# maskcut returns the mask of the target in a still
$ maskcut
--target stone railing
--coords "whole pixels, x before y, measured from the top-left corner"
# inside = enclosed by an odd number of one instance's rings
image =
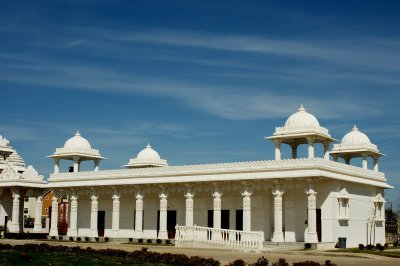
[[[195,243],[197,244],[201,243],[205,244],[210,247],[215,246],[230,248],[259,250],[263,248],[264,236],[264,232],[260,231],[243,231],[224,229],[216,229],[207,227],[193,226],[181,226],[177,225],[176,227],[175,244],[177,246],[190,246]]]

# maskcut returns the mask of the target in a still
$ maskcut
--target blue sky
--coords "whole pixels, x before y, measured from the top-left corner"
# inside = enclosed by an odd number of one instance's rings
[[[28,164],[32,164],[45,175],[51,172],[53,162],[44,156],[50,155],[78,130],[108,159],[101,164],[102,169],[119,168],[138,153],[149,142],[172,165],[202,163],[273,159],[273,145],[262,138],[272,134],[276,126],[282,126],[288,116],[302,104],[319,119],[321,125],[328,128],[333,137],[340,139],[356,124],[387,156],[381,160],[380,169],[385,172],[391,184],[400,187],[399,175],[400,149],[399,130],[400,38],[399,1],[25,1],[2,1],[0,10],[0,93],[2,101],[2,114],[0,118],[0,134],[8,138]],[[398,188],[387,192],[389,201],[400,201]],[[284,149],[284,156],[289,157],[289,149]],[[305,156],[305,147],[299,153]]]

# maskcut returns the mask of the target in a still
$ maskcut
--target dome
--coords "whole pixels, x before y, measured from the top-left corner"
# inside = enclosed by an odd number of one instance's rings
[[[315,128],[319,128],[320,126],[319,122],[318,121],[315,116],[307,112],[305,108],[304,108],[302,104],[301,106],[296,113],[292,114],[287,120],[284,126],[286,128],[308,128],[312,127]]]
[[[66,149],[81,149],[90,150],[91,148],[91,146],[87,139],[83,138],[80,134],[78,130],[77,132],[74,137],[73,137],[69,139],[65,142],[64,147]]]
[[[25,163],[21,156],[18,154],[16,150],[14,150],[14,152],[8,157],[7,161],[13,164],[16,168],[18,172],[22,172],[25,171]]]
[[[359,131],[355,124],[351,132],[347,133],[343,138],[342,137],[341,144],[352,145],[366,144],[370,144],[371,142],[367,135]]]
[[[139,160],[150,160],[148,161],[155,160],[160,160],[160,156],[157,151],[154,150],[149,143],[148,143],[145,149],[144,149],[138,153],[137,158]]]
[[[130,159],[129,162],[125,167],[130,168],[152,167],[157,167],[166,166],[168,165],[166,160],[161,159],[159,153],[153,149],[150,145],[151,144],[147,144],[146,148],[139,152],[136,158]]]

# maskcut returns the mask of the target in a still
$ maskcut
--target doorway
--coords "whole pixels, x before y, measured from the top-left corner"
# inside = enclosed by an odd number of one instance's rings
[[[321,209],[316,209],[316,226],[318,241],[321,242],[322,234],[322,230],[321,213]]]
[[[243,210],[236,210],[236,230],[244,231],[243,230]]]
[[[98,211],[97,222],[98,236],[100,237],[104,237],[105,225],[105,211]]]
[[[228,210],[221,210],[221,229],[229,229],[230,227],[230,211]],[[207,226],[211,228],[214,227],[213,221],[214,211],[212,210],[208,210],[208,221]]]
[[[167,213],[167,229],[168,239],[174,239],[175,237],[175,229],[176,223],[177,211],[175,210],[168,210]],[[160,212],[158,209],[157,214],[157,235],[158,235],[160,228]]]

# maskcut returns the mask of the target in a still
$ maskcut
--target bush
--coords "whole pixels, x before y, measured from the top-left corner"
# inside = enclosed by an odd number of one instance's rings
[[[87,242],[91,239],[89,237],[85,237],[85,241]]]
[[[152,242],[152,240],[151,239],[147,239],[146,243],[147,242],[149,244],[153,243]]]
[[[157,239],[156,242],[157,244],[161,244],[162,242],[162,240],[161,239]]]
[[[311,244],[309,243],[305,243],[304,248],[307,249],[311,249]]]
[[[56,236],[53,236],[52,235],[51,240],[56,240]]]
[[[358,246],[359,250],[362,250],[366,247],[364,245],[360,243]]]
[[[100,241],[100,238],[99,237],[95,237],[95,241],[98,242]]]
[[[142,244],[143,243],[143,239],[138,239],[138,243]]]
[[[228,264],[227,266],[246,266],[246,265],[245,261],[241,259],[238,259]]]
[[[377,249],[381,251],[383,251],[385,249],[384,245],[383,247],[380,243],[377,243],[376,246]]]
[[[171,240],[166,240],[166,244],[168,245],[172,244]]]
[[[105,237],[104,240],[107,242],[110,240],[109,237]]]
[[[370,244],[368,244],[367,247],[368,251],[369,250],[373,249],[374,246]]]
[[[289,262],[288,264],[285,259],[281,258],[279,258],[278,262],[275,262],[271,265],[274,266],[289,266]]]
[[[71,235],[69,238],[70,241],[73,241],[74,239]]]
[[[133,238],[129,238],[129,242],[133,242]]]
[[[77,237],[77,241],[81,241],[81,237]]]
[[[384,246],[387,250],[388,247],[388,243],[385,243]]]
[[[268,266],[268,260],[264,257],[260,257],[257,261],[256,263],[250,265],[253,266]]]
[[[330,261],[331,260],[326,260],[324,266],[338,266]]]
[[[307,261],[309,260],[302,262],[297,262],[293,263],[293,266],[321,266],[321,264],[317,262],[313,261]]]

